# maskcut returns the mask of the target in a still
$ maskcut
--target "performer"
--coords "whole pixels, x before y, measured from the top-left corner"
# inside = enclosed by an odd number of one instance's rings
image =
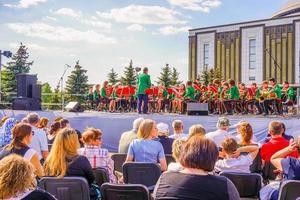
[[[106,90],[107,92],[108,81],[104,81],[102,85],[100,93],[101,97],[99,106],[98,106],[99,108],[97,109],[101,111],[105,109],[106,109],[106,111],[109,103],[109,97],[108,99],[107,94]]]
[[[99,108],[101,94],[100,93],[100,85],[98,84],[97,83],[94,87],[93,95],[93,99],[96,104],[97,109],[98,111],[98,106]]]
[[[275,78],[271,78],[270,80],[269,78],[269,83],[271,86],[270,92],[271,96],[272,100],[273,99],[272,103],[273,101],[275,104],[275,108],[276,106],[277,113],[281,115],[283,113],[282,108],[282,93],[281,88],[276,82]]]
[[[289,86],[289,82],[287,81],[286,80],[283,84],[282,93],[283,107],[283,111],[287,113],[288,113],[288,106],[293,106],[294,104],[295,98],[296,94],[295,96],[295,90],[291,87]]]
[[[249,99],[247,99],[248,95],[248,87],[247,89],[244,83],[240,83],[239,90],[240,96],[241,106],[241,110],[243,114],[247,114],[248,113],[248,109],[246,105],[246,101]]]
[[[137,91],[138,99],[138,113],[141,114],[142,112],[142,103],[143,105],[143,113],[146,114],[148,113],[148,96],[145,92],[145,90],[150,88],[151,86],[151,82],[150,75],[148,75],[148,68],[145,67],[143,70],[143,73],[139,75],[138,80],[138,87]]]
[[[167,101],[166,103],[167,99],[168,93],[163,83],[161,83],[158,87],[158,95],[157,104],[157,108],[156,112],[158,113],[161,112],[166,105]]]
[[[229,96],[228,100],[224,101],[225,106],[227,110],[228,115],[233,113],[233,107],[234,109],[233,105],[236,105],[237,106],[240,101],[240,96],[238,88],[235,84],[235,81],[231,79],[227,82],[229,82]],[[238,109],[237,110],[238,112]]]
[[[87,101],[88,106],[92,109],[93,109],[94,101],[93,102],[94,95],[93,90],[93,86],[90,86],[88,91],[85,95],[85,97]]]
[[[117,97],[117,93],[116,93],[119,86],[119,84],[117,84],[113,86],[113,90],[111,95],[110,98],[109,108],[109,112],[114,112],[116,111]]]

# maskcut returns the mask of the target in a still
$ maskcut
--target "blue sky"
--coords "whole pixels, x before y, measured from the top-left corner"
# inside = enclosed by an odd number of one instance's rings
[[[90,83],[100,83],[105,79],[110,69],[114,68],[120,75],[125,67],[132,58],[134,66],[149,67],[153,81],[159,74],[160,68],[167,63],[179,69],[181,80],[186,80],[188,72],[188,29],[201,27],[268,18],[284,4],[287,0],[155,0],[151,1],[139,0],[132,1],[126,0],[0,0],[0,49],[15,52],[22,41],[29,49],[30,57],[34,62],[31,72],[38,74],[38,79],[42,82],[48,82],[55,87],[66,64],[74,65],[76,60],[80,60],[80,64],[87,69]],[[4,58],[3,63],[8,61]]]

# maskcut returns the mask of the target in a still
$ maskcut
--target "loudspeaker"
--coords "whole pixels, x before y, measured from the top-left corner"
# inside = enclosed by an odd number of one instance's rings
[[[32,98],[32,85],[35,85],[37,81],[37,75],[29,74],[19,74],[16,76],[17,82],[17,97],[27,97]]]
[[[41,88],[42,86],[38,84],[33,85],[31,86],[32,90],[32,98],[39,99],[41,99]]]
[[[31,110],[29,111],[37,110],[41,110],[41,103],[40,99],[29,98],[23,97],[17,97],[19,98],[15,98],[12,103],[12,109],[15,110]]]
[[[83,110],[79,103],[80,102],[70,102],[65,106],[65,110],[71,112],[83,112]]]
[[[208,103],[200,103],[188,102],[187,105],[187,115],[198,115],[207,116],[208,114]]]

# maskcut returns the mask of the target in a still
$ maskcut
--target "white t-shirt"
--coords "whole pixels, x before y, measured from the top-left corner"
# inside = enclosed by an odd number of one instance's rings
[[[169,138],[176,139],[187,139],[189,135],[188,134],[180,133],[178,134],[174,134],[170,136],[169,137]]]
[[[215,168],[216,171],[225,172],[229,172],[246,173],[250,173],[250,166],[253,162],[253,160],[249,153],[248,155],[242,155],[237,158],[230,158],[216,161]]]
[[[227,131],[218,129],[219,130],[213,131],[215,132],[210,132],[205,135],[205,137],[210,139],[213,140],[218,147],[221,147],[222,142],[226,139],[225,138],[232,136],[227,132]]]
[[[39,129],[35,127],[32,126],[32,130],[34,134],[32,138],[32,141],[29,147],[33,148],[37,153],[40,161],[43,157],[42,156],[42,151],[48,151],[48,143],[46,134],[44,130],[43,129]]]

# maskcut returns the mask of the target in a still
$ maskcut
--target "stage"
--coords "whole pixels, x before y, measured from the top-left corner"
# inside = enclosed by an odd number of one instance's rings
[[[149,118],[154,120],[158,123],[163,122],[168,124],[170,129],[172,121],[176,119],[181,119],[184,123],[184,130],[186,134],[190,126],[197,123],[202,124],[205,128],[207,132],[214,131],[219,116],[191,116],[172,114],[163,114],[141,115],[134,113],[118,113],[88,112],[78,113],[55,111],[38,111],[37,113],[42,117],[48,117],[51,123],[56,117],[61,116],[68,119],[73,127],[81,131],[88,127],[94,127],[99,128],[104,132],[103,141],[103,146],[112,152],[117,152],[120,135],[125,131],[132,129],[132,124],[133,120],[139,117]],[[269,116],[269,117],[246,115],[233,115],[228,117],[232,125],[233,125],[242,120],[247,120],[253,127],[256,136],[261,142],[267,133],[267,127],[269,122],[273,120],[278,120],[284,122],[286,125],[287,129],[286,133],[295,136],[300,135],[300,121],[298,118]],[[2,110],[0,112],[0,118],[5,115],[14,117],[20,120],[30,111]],[[235,135],[235,129],[233,126],[230,130]]]

